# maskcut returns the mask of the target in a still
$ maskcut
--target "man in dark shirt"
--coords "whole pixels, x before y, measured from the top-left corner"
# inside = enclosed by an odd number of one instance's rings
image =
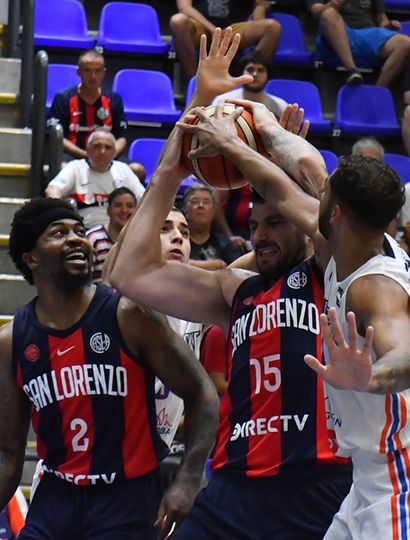
[[[206,186],[197,184],[189,187],[184,194],[183,204],[190,230],[191,254],[191,264],[210,270],[214,270],[222,268],[229,264],[242,255],[241,251],[232,243],[226,235],[216,233],[212,231],[212,224],[215,214],[215,195],[212,189]]]
[[[383,62],[376,84],[380,86],[389,86],[397,77],[403,69],[405,60],[410,52],[410,37],[397,32],[400,28],[400,22],[389,19],[384,11],[383,0],[307,0],[307,4],[313,16],[319,23],[319,32],[317,42],[318,54],[326,60],[336,56],[348,71],[347,84],[354,84],[363,83],[363,78],[357,68],[357,63],[364,62],[377,68]]]
[[[241,36],[240,48],[243,49],[253,45],[264,54],[266,58],[270,59],[276,50],[279,41],[281,30],[280,24],[276,20],[266,18],[266,14],[269,8],[269,3],[265,0],[177,0],[178,13],[172,16],[170,23],[179,60],[183,71],[186,77],[190,78],[195,75],[197,67],[197,57],[196,48],[199,44],[201,34],[206,34],[209,42],[216,27],[224,28],[231,26],[233,30],[233,35],[240,32]],[[251,16],[252,20],[248,20]]]
[[[120,95],[114,92],[101,87],[106,71],[104,57],[94,49],[90,49],[80,55],[77,72],[81,80],[80,84],[68,88],[61,92],[57,93],[53,100],[47,119],[48,126],[58,123],[62,125],[64,133],[63,146],[64,152],[72,158],[87,158],[86,148],[89,135],[98,127],[104,127],[112,133],[116,139],[115,148],[115,160],[124,153],[127,143],[126,138],[127,122],[125,117],[122,99]],[[136,173],[142,182],[145,178],[145,169],[141,164],[133,163],[129,166]]]

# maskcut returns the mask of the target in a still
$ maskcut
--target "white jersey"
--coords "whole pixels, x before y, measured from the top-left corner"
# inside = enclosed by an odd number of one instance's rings
[[[339,446],[339,455],[348,456],[356,449],[368,452],[385,454],[401,448],[410,448],[410,429],[406,422],[410,416],[410,389],[400,393],[382,395],[346,390],[338,390],[327,384],[331,410],[329,417],[336,434]],[[331,259],[325,271],[325,310],[330,307],[336,308],[338,318],[346,339],[348,335],[346,316],[346,298],[350,284],[362,276],[373,274],[380,274],[386,276],[400,284],[410,296],[410,275],[408,271],[410,261],[405,253],[390,236],[385,235],[385,255],[380,254],[372,258],[350,275],[343,281],[338,282],[335,260]],[[363,338],[359,337],[359,344],[363,343]],[[325,347],[325,361],[327,356],[327,351]]]
[[[157,429],[159,434],[166,444],[170,446],[175,436],[184,408],[183,400],[174,394],[166,388],[160,379],[156,377],[155,382],[155,400],[157,419]],[[168,322],[170,326],[176,333],[182,337],[193,351],[199,360],[200,345],[202,334],[202,324],[190,322],[178,319],[167,315]]]
[[[87,229],[100,225],[108,225],[107,207],[109,195],[115,188],[126,187],[134,193],[138,203],[143,196],[144,188],[140,181],[127,164],[114,160],[108,170],[102,173],[93,170],[86,159],[77,159],[69,162],[49,184],[58,188],[61,192],[63,198],[71,197],[76,200],[79,212],[84,219],[84,223]]]

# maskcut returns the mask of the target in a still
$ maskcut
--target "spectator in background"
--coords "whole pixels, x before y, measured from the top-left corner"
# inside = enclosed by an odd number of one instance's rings
[[[56,123],[62,124],[64,133],[63,148],[65,153],[71,158],[87,158],[87,145],[89,137],[97,127],[103,127],[112,133],[116,139],[115,146],[115,158],[119,158],[124,153],[127,143],[126,138],[127,122],[125,118],[122,99],[120,95],[110,90],[102,89],[102,84],[106,71],[104,57],[93,48],[82,53],[79,58],[77,72],[81,80],[80,84],[76,85],[56,94],[49,112],[47,120],[48,127]],[[145,178],[145,168],[140,163],[129,163],[130,167],[142,182]]]
[[[400,22],[389,19],[384,11],[383,0],[369,0],[365,2],[358,0],[307,0],[307,5],[313,16],[319,22],[319,32],[317,42],[317,47],[321,57],[325,59],[336,54],[340,61],[348,71],[346,84],[359,84],[363,82],[363,78],[357,67],[358,58],[369,62],[376,68],[383,62],[376,84],[380,86],[389,86],[402,71],[407,56],[410,52],[410,37],[397,32],[400,28]]]
[[[214,99],[214,103],[221,100],[242,99],[246,99],[264,104],[278,118],[280,117],[287,104],[285,100],[270,94],[264,91],[266,85],[271,75],[271,61],[264,56],[259,50],[253,50],[241,58],[239,66],[241,74],[247,74],[253,76],[253,81],[241,87],[221,95]]]
[[[87,229],[101,225],[108,225],[107,206],[109,194],[115,189],[121,187],[127,187],[133,192],[138,202],[144,193],[144,188],[138,178],[126,164],[114,159],[116,152],[116,141],[112,133],[102,128],[98,128],[88,137],[86,158],[70,161],[48,185],[45,191],[46,197],[63,198],[72,197],[75,201],[79,212]]]
[[[229,371],[227,363],[227,338],[222,328],[217,325],[212,325],[205,331],[201,341],[200,360],[207,373],[214,384],[220,399],[226,391],[228,384],[227,375]]]
[[[250,0],[246,1],[240,0],[177,0],[178,13],[171,17],[170,24],[178,57],[184,74],[189,79],[195,75],[197,67],[197,56],[196,47],[198,47],[201,34],[206,34],[209,42],[216,27],[224,28],[231,26],[234,34],[238,32],[241,36],[240,48],[243,49],[253,45],[264,54],[265,58],[271,58],[276,50],[279,41],[281,30],[281,24],[274,20],[265,18],[269,8],[269,3],[265,0]],[[253,20],[248,20],[251,16]]]
[[[126,187],[121,187],[112,191],[108,198],[107,212],[109,221],[107,226],[101,225],[93,228],[87,231],[86,235],[94,251],[93,259],[92,280],[96,283],[101,282],[101,276],[103,264],[108,253],[116,241],[120,232],[137,207],[137,200],[134,193]]]
[[[376,138],[372,137],[363,137],[358,139],[352,147],[352,155],[376,159],[376,160],[380,161],[384,161],[384,156],[385,152],[384,148]],[[398,226],[397,218],[391,222],[386,230],[388,234],[399,241],[399,239],[397,236],[398,231],[397,224]]]
[[[191,254],[191,264],[209,270],[216,270],[225,267],[236,259],[242,254],[240,250],[234,246],[227,236],[212,231],[212,224],[215,213],[215,194],[213,190],[207,186],[198,184],[188,187],[184,194],[183,201],[183,207],[189,226],[190,232]]]

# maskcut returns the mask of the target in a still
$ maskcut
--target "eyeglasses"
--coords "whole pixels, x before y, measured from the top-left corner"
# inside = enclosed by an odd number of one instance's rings
[[[213,205],[213,201],[209,199],[201,199],[194,198],[190,199],[186,202],[191,206],[197,206],[201,205],[206,206],[211,206]]]

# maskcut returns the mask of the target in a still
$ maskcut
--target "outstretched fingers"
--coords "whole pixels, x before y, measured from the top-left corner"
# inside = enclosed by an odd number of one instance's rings
[[[221,41],[221,36],[222,32],[221,28],[217,27],[214,32],[212,38],[209,52],[209,56],[216,56],[218,53]]]
[[[308,354],[304,355],[304,360],[307,365],[320,376],[325,379],[327,367],[321,363],[319,359],[318,360],[315,356]]]

